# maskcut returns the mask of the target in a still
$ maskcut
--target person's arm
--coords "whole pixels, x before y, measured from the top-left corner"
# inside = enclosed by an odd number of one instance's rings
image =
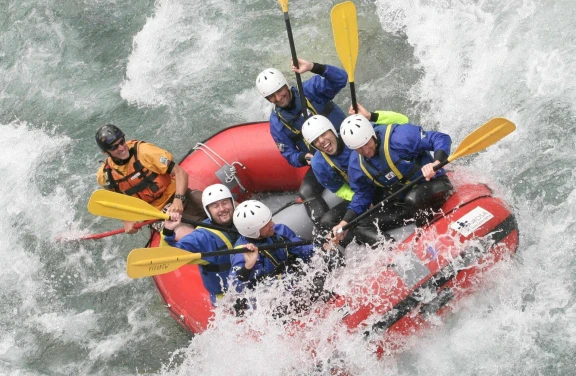
[[[170,173],[175,179],[176,184],[175,195],[171,204],[167,211],[168,214],[176,212],[177,213],[182,213],[184,209],[184,202],[180,197],[176,197],[176,195],[181,196],[185,196],[186,192],[188,188],[188,173],[177,164],[174,164],[170,172]]]
[[[296,147],[295,143],[284,131],[284,126],[278,118],[276,114],[272,113],[270,120],[270,132],[280,152],[290,165],[297,167],[302,167],[307,165],[306,156],[308,153],[299,151]]]
[[[401,126],[402,137],[398,139],[397,144],[401,149],[406,150],[399,156],[408,159],[413,158],[419,155],[423,152],[434,152],[434,161],[423,166],[421,171],[427,181],[434,177],[438,171],[433,171],[433,167],[439,164],[447,159],[450,153],[451,141],[450,136],[444,133],[435,131],[425,131],[419,126],[410,124],[406,124]]]
[[[451,140],[450,136],[444,133],[432,131],[425,132],[421,130],[421,135],[424,134],[424,136],[420,142],[424,148],[432,148],[434,152],[434,161],[423,166],[421,171],[426,180],[428,181],[436,175],[437,171],[434,171],[434,167],[447,160],[450,152],[451,144]]]
[[[402,114],[391,111],[377,111],[372,113],[369,120],[376,125],[385,124],[405,124],[409,122],[408,117]]]
[[[360,103],[357,103],[358,110],[358,114],[363,116],[376,125],[387,124],[405,124],[409,122],[408,117],[402,114],[391,111],[382,111],[370,112],[363,107]],[[355,114],[353,107],[354,106],[350,106],[349,110],[349,114],[351,115]]]
[[[261,265],[257,263],[258,255],[257,247],[247,243],[245,238],[241,238],[235,243],[235,248],[249,247],[256,248],[256,250],[248,253],[252,253],[246,257],[246,253],[236,254],[233,255],[231,260],[232,268],[231,266],[230,276],[232,284],[237,292],[242,292],[247,287],[251,286],[254,280],[254,276],[258,273],[261,268]],[[246,262],[248,258],[250,262]]]
[[[313,243],[309,245],[303,245],[290,247],[290,253],[295,255],[300,258],[304,261],[308,261],[314,254],[314,248]],[[298,242],[304,240],[299,237],[287,226],[282,224],[278,224],[275,228],[275,232],[284,237],[288,239],[289,242]]]
[[[304,82],[303,86],[306,96],[313,98],[316,97],[322,98],[326,101],[332,100],[346,85],[348,81],[348,76],[345,70],[333,66],[314,63],[311,72],[317,75]]]

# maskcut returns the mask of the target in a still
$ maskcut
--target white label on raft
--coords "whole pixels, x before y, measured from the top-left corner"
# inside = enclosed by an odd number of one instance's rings
[[[490,212],[481,207],[477,207],[450,225],[450,228],[456,231],[465,236],[468,236],[481,226],[494,217]]]

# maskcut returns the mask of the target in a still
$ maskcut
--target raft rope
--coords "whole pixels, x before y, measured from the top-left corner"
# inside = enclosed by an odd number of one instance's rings
[[[198,150],[204,152],[220,169],[224,174],[226,178],[224,183],[227,185],[233,181],[239,186],[241,193],[248,193],[247,189],[242,185],[237,175],[236,165],[240,166],[243,169],[247,169],[241,162],[235,161],[230,164],[225,159],[204,143],[197,143],[193,148],[193,150]],[[217,158],[223,162],[223,165],[216,159]]]

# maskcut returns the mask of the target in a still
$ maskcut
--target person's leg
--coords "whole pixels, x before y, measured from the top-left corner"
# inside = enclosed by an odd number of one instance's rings
[[[332,208],[325,212],[321,219],[319,223],[319,230],[326,232],[331,231],[333,227],[340,223],[346,211],[350,201],[344,200]]]
[[[374,244],[381,240],[380,232],[384,238],[389,238],[385,232],[385,231],[403,226],[406,221],[410,219],[410,213],[405,206],[398,202],[392,202],[369,216],[360,222],[353,231],[353,233],[357,240],[362,243]]]
[[[452,192],[453,188],[447,176],[442,176],[420,184],[416,186],[406,194],[405,202],[415,220],[417,225],[421,226],[434,217],[434,213],[438,211],[446,201]]]
[[[311,168],[309,170],[304,177],[299,190],[299,196],[303,201],[303,203],[309,216],[315,224],[319,222],[323,215],[328,210],[328,206],[322,196],[324,188],[317,180]]]

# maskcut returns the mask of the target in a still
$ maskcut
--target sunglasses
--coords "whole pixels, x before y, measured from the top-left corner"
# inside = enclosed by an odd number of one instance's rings
[[[121,138],[117,144],[114,144],[107,149],[110,151],[114,151],[118,149],[118,147],[125,144],[125,140],[123,137],[122,140]]]

